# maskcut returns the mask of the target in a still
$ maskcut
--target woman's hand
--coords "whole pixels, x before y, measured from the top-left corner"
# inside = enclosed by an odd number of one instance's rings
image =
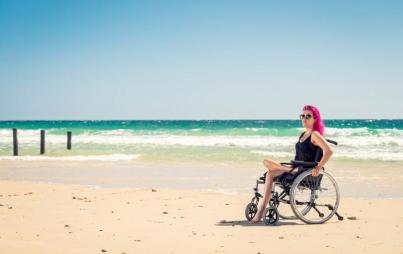
[[[318,176],[320,171],[321,167],[317,166],[313,168],[311,174],[313,176]]]

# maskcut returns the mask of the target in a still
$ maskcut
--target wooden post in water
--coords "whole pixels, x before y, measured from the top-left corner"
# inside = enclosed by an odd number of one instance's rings
[[[15,128],[11,129],[13,130],[13,154],[14,156],[18,156],[18,140],[17,129]]]
[[[45,130],[41,130],[40,133],[40,154],[44,154],[45,152]]]
[[[67,133],[67,149],[70,150],[71,150],[71,143],[72,137],[72,133],[73,132],[69,131]]]

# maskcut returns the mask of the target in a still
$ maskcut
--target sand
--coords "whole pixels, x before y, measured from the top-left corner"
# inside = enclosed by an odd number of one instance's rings
[[[338,221],[335,217],[326,223],[319,225],[307,225],[297,220],[284,220],[279,222],[278,226],[266,226],[263,222],[254,226],[244,219],[244,208],[251,198],[251,194],[228,194],[216,192],[184,190],[117,188],[97,188],[77,185],[3,180],[0,185],[0,253],[186,253],[403,253],[403,198],[384,199],[342,198],[339,211],[344,217],[344,221]]]

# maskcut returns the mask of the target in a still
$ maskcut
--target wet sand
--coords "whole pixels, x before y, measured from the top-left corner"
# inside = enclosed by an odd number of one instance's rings
[[[204,163],[194,162],[174,163],[170,162],[118,161],[54,161],[42,160],[34,161],[12,160],[0,160],[0,180],[23,181],[33,181],[96,186],[107,188],[118,188],[122,187],[139,188],[154,188],[176,190],[197,190],[201,191],[212,190],[225,193],[244,194],[252,194],[252,190],[258,177],[262,176],[265,171],[262,161],[250,162],[217,162]],[[403,162],[383,161],[356,161],[350,162],[331,160],[325,168],[331,173],[338,183],[342,197],[365,198],[403,198]],[[277,161],[288,161],[282,158]]]

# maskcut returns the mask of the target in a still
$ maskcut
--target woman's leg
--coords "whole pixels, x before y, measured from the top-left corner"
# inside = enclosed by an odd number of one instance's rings
[[[273,179],[278,176],[285,172],[291,171],[291,167],[284,166],[279,163],[269,159],[265,159],[263,162],[264,166],[268,169],[266,176],[263,194],[263,199],[259,202],[259,206],[258,210],[256,214],[252,220],[253,223],[260,221],[262,217],[264,209],[266,208],[267,204],[270,199],[273,183]]]

